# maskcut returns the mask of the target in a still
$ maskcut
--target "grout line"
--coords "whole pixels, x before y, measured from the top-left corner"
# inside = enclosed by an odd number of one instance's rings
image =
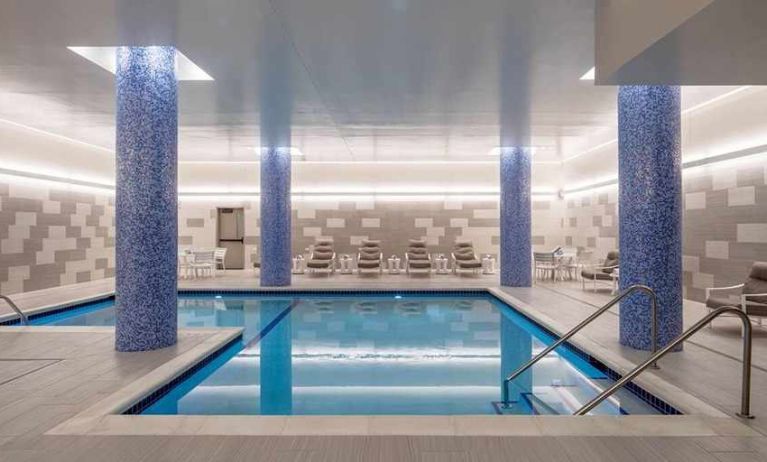
[[[57,359],[55,360],[44,360],[46,361],[54,361],[36,368],[32,370],[26,372],[22,374],[0,382],[0,386],[2,386],[15,381],[19,379],[41,370],[49,366],[51,366],[60,362],[64,360],[60,359]],[[38,359],[25,360],[28,361],[44,361],[39,359]],[[22,360],[13,360],[16,361],[24,361]],[[5,360],[0,360],[1,362]]]

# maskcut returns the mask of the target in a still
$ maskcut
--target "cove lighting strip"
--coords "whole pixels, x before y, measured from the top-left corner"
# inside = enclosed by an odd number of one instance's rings
[[[443,192],[436,191],[416,192],[385,192],[367,191],[361,190],[353,192],[346,191],[340,192],[294,192],[291,197],[296,200],[396,200],[406,201],[412,200],[498,200],[499,191],[465,191]],[[0,176],[12,178],[52,183],[92,190],[98,190],[114,194],[114,184],[96,182],[48,174],[0,168]],[[260,198],[260,191],[248,191],[234,192],[201,191],[197,192],[179,192],[179,199],[189,199],[193,198],[204,199],[241,199],[246,200]],[[556,192],[531,192],[534,197],[556,197]]]
[[[114,150],[98,145],[82,141],[48,131],[36,128],[23,124],[5,119],[0,119],[0,123],[23,129],[35,133],[57,139],[70,143],[76,144],[114,154]]]
[[[458,191],[450,192],[428,191],[419,192],[371,191],[351,191],[336,192],[296,192],[291,195],[294,200],[395,200],[406,201],[429,200],[498,200],[499,191]],[[110,184],[34,172],[0,168],[0,175],[12,179],[20,179],[59,184],[91,190],[97,190],[114,193],[114,185]],[[767,144],[728,153],[682,162],[682,168],[686,170],[734,160],[767,154]],[[261,197],[259,191],[225,192],[200,192],[179,192],[179,199],[204,199],[208,200],[225,199],[229,200],[236,199],[248,200]],[[561,191],[566,195],[581,193],[619,184],[617,177]],[[532,191],[531,196],[542,198],[555,198],[559,193],[546,191]]]
[[[767,154],[767,144],[765,144],[723,154],[706,157],[682,162],[682,169],[686,170],[734,160],[741,159],[762,154]],[[612,178],[607,180],[597,182],[570,189],[563,190],[564,195],[568,195],[586,192],[618,184],[618,178]]]
[[[37,173],[33,172],[8,169],[4,168],[0,168],[0,175],[5,176],[30,180],[37,180],[43,182],[62,184],[69,186],[81,187],[86,188],[114,192],[114,185],[112,184],[96,182],[65,177],[54,175]]]
[[[752,88],[752,86],[742,86],[735,89],[688,108],[681,111],[681,115],[683,116],[708,106],[715,103],[731,97],[742,92]],[[602,148],[618,142],[618,138],[615,138],[603,143],[599,144],[584,151],[566,158],[562,159],[561,163],[564,163],[580,157],[584,155],[598,150]]]

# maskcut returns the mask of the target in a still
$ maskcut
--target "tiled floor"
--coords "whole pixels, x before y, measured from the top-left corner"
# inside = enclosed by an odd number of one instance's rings
[[[441,461],[466,460],[639,461],[649,460],[686,461],[746,461],[767,460],[767,437],[747,436],[666,437],[542,436],[523,437],[473,436],[272,436],[268,437],[210,436],[54,436],[42,434],[111,393],[206,340],[207,333],[183,332],[176,347],[149,353],[125,354],[113,352],[113,334],[102,332],[64,332],[53,330],[31,334],[0,328],[0,461],[35,460],[78,461],[143,460],[147,461],[240,460],[437,460]],[[664,360],[659,375],[727,412],[737,409],[739,398],[739,330],[732,320],[722,320],[711,330],[706,330],[683,351]],[[574,324],[610,295],[583,293],[576,284],[560,283],[528,289],[504,289],[508,292],[564,324]],[[444,288],[497,286],[496,277],[458,278],[452,276],[411,279],[401,276],[362,278],[336,275],[330,278],[296,277],[293,285],[304,288],[355,287],[386,288]],[[762,435],[767,434],[767,373],[767,332],[755,329],[754,412],[758,417],[749,424]],[[25,310],[112,291],[112,281],[101,281],[14,297]],[[622,348],[616,343],[617,317],[608,313],[585,332],[585,337],[636,361],[644,354]],[[213,280],[182,281],[180,287],[258,287],[251,272],[230,272]],[[687,324],[704,311],[696,304],[686,305]]]

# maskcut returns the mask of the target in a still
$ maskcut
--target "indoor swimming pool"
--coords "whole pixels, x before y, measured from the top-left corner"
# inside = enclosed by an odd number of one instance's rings
[[[589,355],[570,346],[561,347],[513,382],[510,407],[500,404],[502,379],[554,340],[552,334],[488,292],[420,293],[179,293],[179,326],[188,328],[243,327],[243,335],[179,382],[133,408],[130,412],[148,414],[216,415],[356,415],[401,414],[438,415],[477,414],[571,414],[613,381],[614,373]],[[108,326],[114,324],[114,300],[109,299],[34,318],[31,324],[66,326]],[[677,413],[671,406],[633,386],[623,390],[594,410],[594,414],[644,414]]]

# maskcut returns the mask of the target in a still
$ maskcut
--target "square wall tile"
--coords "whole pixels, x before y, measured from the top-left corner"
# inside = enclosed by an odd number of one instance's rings
[[[705,241],[705,255],[707,258],[722,259],[729,259],[729,241]]]
[[[728,207],[739,206],[747,206],[755,204],[755,187],[751,186],[732,188],[728,190]]]

